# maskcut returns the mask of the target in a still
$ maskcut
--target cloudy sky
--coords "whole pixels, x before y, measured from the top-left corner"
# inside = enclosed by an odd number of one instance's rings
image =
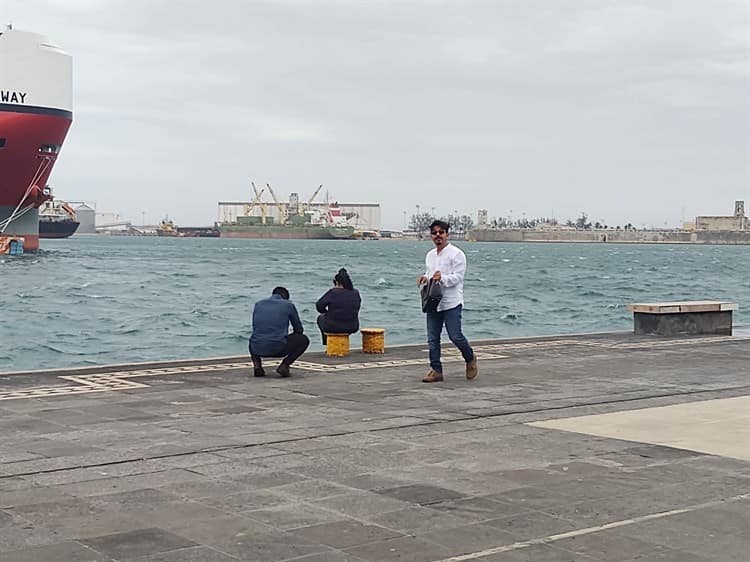
[[[439,214],[487,209],[491,216],[576,218],[582,212],[611,225],[675,226],[697,214],[731,214],[735,198],[750,201],[750,2],[746,0],[338,0],[0,0],[0,18],[20,29],[43,33],[74,56],[74,122],[51,181],[59,198],[94,201],[99,211],[111,211],[136,221],[156,222],[167,214],[181,225],[206,225],[216,220],[218,200],[248,200],[249,182],[270,183],[283,199],[293,190],[307,197],[322,182],[333,200],[381,203],[384,227],[400,228],[418,204]]]

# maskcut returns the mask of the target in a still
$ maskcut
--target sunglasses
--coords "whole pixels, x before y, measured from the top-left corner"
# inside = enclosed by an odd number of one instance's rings
[[[447,232],[443,230],[433,230],[432,232],[431,230],[431,235],[440,235],[447,234]]]

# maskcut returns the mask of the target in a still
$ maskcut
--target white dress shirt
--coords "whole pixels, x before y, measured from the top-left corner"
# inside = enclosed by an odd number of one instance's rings
[[[463,294],[464,277],[467,263],[464,252],[449,243],[438,254],[437,247],[427,253],[425,261],[426,269],[425,275],[429,280],[437,270],[441,272],[441,286],[443,296],[437,307],[437,311],[449,310],[464,303]]]

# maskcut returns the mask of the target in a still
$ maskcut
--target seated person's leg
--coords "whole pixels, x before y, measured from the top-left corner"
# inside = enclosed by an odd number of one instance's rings
[[[320,314],[317,318],[317,324],[321,332],[322,342],[323,345],[327,345],[327,340],[325,324],[325,314]]]

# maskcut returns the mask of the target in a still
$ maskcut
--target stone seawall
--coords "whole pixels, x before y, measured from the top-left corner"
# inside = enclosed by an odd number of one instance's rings
[[[612,230],[542,230],[520,229],[476,229],[471,232],[471,239],[478,241],[505,242],[566,242],[589,243],[595,242],[602,243],[645,243],[750,245],[750,231],[723,231],[719,232],[697,231],[640,230],[636,231]]]

